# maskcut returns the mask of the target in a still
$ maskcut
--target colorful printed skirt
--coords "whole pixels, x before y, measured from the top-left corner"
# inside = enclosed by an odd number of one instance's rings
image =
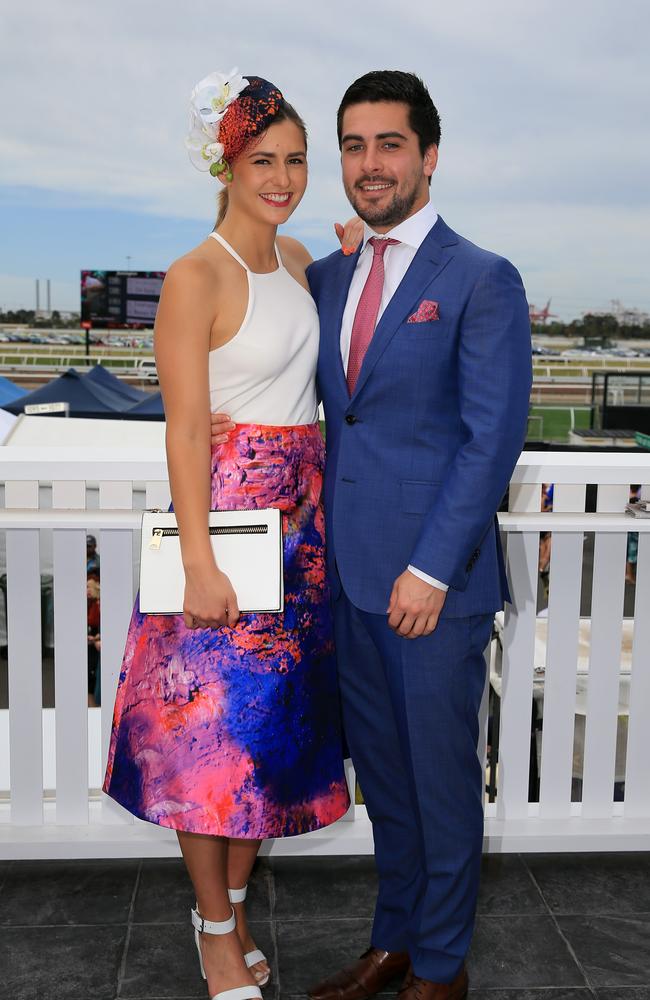
[[[104,791],[133,814],[150,822],[182,831],[249,839],[293,836],[325,826],[340,818],[350,804],[344,775],[331,615],[324,563],[324,520],[321,499],[324,447],[317,424],[289,426],[238,424],[229,442],[212,451],[212,508],[225,510],[276,507],[283,511],[285,603],[283,614],[244,614],[234,629],[188,629],[181,615],[141,615],[136,598],[118,685]]]

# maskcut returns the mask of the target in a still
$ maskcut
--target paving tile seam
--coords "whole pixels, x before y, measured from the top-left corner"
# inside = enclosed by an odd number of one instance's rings
[[[312,922],[322,923],[327,922],[333,923],[342,921],[349,922],[365,922],[372,921],[373,917],[372,912],[364,916],[343,916],[337,915],[329,916],[320,914],[308,915],[298,915],[294,917],[275,914],[274,922],[285,924]]]
[[[632,920],[636,918],[645,918],[650,920],[650,911],[644,910],[626,912],[605,910],[599,911],[586,910],[572,911],[557,910],[552,912],[558,917],[569,917],[600,918],[604,917],[609,919]]]
[[[0,932],[10,930],[36,930],[64,928],[82,928],[86,929],[99,928],[112,928],[132,926],[137,927],[168,927],[173,926],[186,928],[189,922],[183,921],[132,921],[126,920],[111,922],[103,922],[83,923],[79,922],[61,923],[40,923],[22,924],[18,923],[0,924]],[[249,927],[254,928],[259,925],[271,923],[270,919],[258,919],[249,921]]]
[[[15,861],[11,860],[7,862],[7,868],[4,875],[0,880],[0,894],[4,888],[6,882],[8,877],[12,870],[14,865],[15,865]]]
[[[276,996],[279,997],[281,988],[279,944],[275,913],[277,900],[275,882],[275,873],[270,865],[264,871],[264,875],[268,890],[270,919],[270,930],[273,949],[273,966],[271,973]]]
[[[0,925],[0,931],[19,930],[23,931],[36,930],[76,928],[82,929],[105,928],[124,928],[130,925],[126,921],[109,922],[83,923],[79,922],[71,923],[41,924],[22,924],[16,923]]]
[[[650,911],[634,911],[622,913],[619,911],[615,912],[611,911],[587,911],[583,910],[569,911],[548,910],[548,914],[525,912],[509,912],[489,913],[478,911],[477,915],[484,919],[498,919],[502,917],[518,917],[529,918],[547,915],[564,918],[565,917],[600,918],[605,917],[609,919],[632,920],[636,918],[646,918],[650,920]]]
[[[142,868],[142,860],[141,860],[136,872],[127,919],[127,927],[123,949],[120,963],[118,967],[116,989],[118,999],[121,992],[121,987],[125,977],[127,960],[133,924],[133,916],[141,878]]]
[[[555,928],[557,933],[563,942],[568,953],[573,960],[580,973],[583,977],[585,984],[594,1000],[598,1000],[598,996],[585,968],[578,958],[575,950],[562,930],[555,915],[551,909],[532,871],[523,858],[522,859],[531,880],[543,901],[549,916]],[[584,916],[582,913],[578,916]]]
[[[549,904],[544,894],[527,861],[527,856],[521,853],[517,855],[521,862],[529,878],[544,906],[548,914],[553,915]]]

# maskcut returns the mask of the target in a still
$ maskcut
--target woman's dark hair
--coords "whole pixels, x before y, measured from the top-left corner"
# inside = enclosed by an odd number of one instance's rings
[[[283,100],[273,120],[272,125],[286,120],[294,123],[302,132],[306,149],[308,138],[307,129],[304,121],[292,105]],[[220,192],[218,198],[218,213],[214,228],[216,229],[223,221],[227,212],[228,206],[228,187],[224,186]],[[259,136],[255,141],[258,141]]]
[[[345,93],[337,113],[337,128],[339,147],[341,147],[343,114],[350,105],[368,102],[401,102],[409,107],[409,126],[418,135],[420,151],[424,155],[426,149],[433,144],[439,147],[441,131],[439,114],[423,81],[413,73],[391,70],[369,72],[352,83]]]

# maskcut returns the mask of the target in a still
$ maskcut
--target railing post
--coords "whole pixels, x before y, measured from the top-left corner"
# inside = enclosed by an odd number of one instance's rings
[[[102,647],[101,709],[102,737],[102,773],[106,766],[111,731],[113,708],[125,645],[127,630],[133,604],[133,531],[121,529],[101,529],[100,533],[99,546],[102,570],[101,596],[100,600]],[[100,486],[100,508],[133,509],[132,482],[102,482]],[[102,816],[106,823],[133,823],[133,816],[106,795],[102,795]]]
[[[499,775],[497,797],[497,818],[524,818],[528,813],[529,753],[530,744],[533,680],[533,662],[537,592],[537,572],[539,553],[539,532],[515,532],[508,537],[507,554],[510,587],[514,603],[506,605],[503,641],[503,665],[499,744]],[[539,484],[510,485],[510,510],[520,512],[539,512],[541,503],[541,488]]]
[[[7,624],[11,803],[11,822],[16,825],[41,825],[43,820],[42,670],[40,552],[38,529],[17,529],[6,531],[7,585]],[[6,482],[5,499],[7,508],[39,509],[39,485],[38,481]]]
[[[88,707],[87,684],[88,661],[86,576],[86,531],[82,528],[72,529],[55,529],[53,533],[55,679],[56,775],[56,822],[62,825],[84,824],[88,822]],[[53,482],[52,487],[52,505],[54,509],[84,509],[86,505],[86,485],[84,481],[71,482]]]

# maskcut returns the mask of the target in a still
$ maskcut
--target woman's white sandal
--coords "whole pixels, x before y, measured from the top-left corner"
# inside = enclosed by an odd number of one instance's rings
[[[205,972],[200,943],[200,934],[205,933],[216,935],[225,935],[236,929],[236,921],[233,909],[229,920],[216,922],[205,920],[194,907],[191,911],[192,923],[195,929],[195,942],[199,957],[202,977],[207,980],[207,976]],[[249,985],[220,992],[214,995],[210,1000],[262,1000],[262,994],[258,986]]]
[[[262,950],[256,949],[245,954],[244,957],[247,967],[250,968],[260,962],[268,962]],[[228,889],[229,899],[231,903],[244,903],[247,893],[247,884],[243,888],[237,889]],[[270,973],[267,973],[262,979],[258,979],[257,982],[260,987],[267,985],[270,979]]]

